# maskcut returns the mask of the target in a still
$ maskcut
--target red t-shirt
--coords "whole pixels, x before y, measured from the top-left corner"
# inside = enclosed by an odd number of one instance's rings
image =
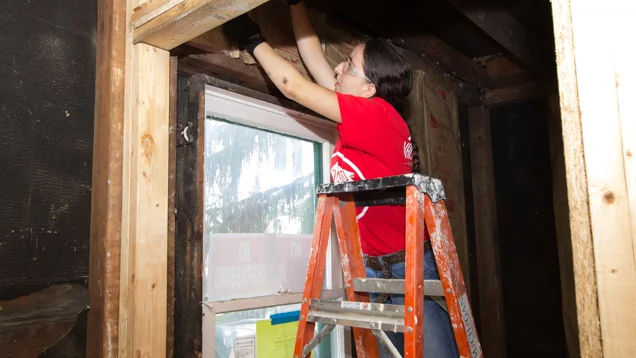
[[[379,97],[370,99],[337,93],[342,122],[336,126],[340,135],[335,147],[331,163],[331,178],[336,183],[412,173],[412,148],[408,126],[396,110],[387,102]],[[405,206],[373,206],[373,207],[357,207],[357,216],[360,233],[362,250],[366,255],[378,256],[404,250],[405,246]]]

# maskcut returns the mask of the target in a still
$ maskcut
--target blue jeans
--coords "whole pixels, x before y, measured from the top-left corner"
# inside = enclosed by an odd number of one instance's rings
[[[456,358],[459,356],[449,316],[446,311],[430,298],[424,299],[424,351],[425,357],[445,358],[448,357]],[[424,253],[424,266],[425,272],[423,277],[427,280],[439,280],[439,275],[436,266],[433,252],[429,250]],[[403,333],[388,331],[384,331],[401,354],[404,355],[404,338]],[[392,278],[399,279],[404,279],[405,275],[405,262],[391,265]],[[404,304],[404,294],[391,294],[384,303],[402,305]],[[386,278],[381,270],[372,270],[366,266],[366,276],[372,278]],[[390,354],[382,345],[378,343],[381,358],[391,358]],[[377,294],[370,294],[371,302],[375,301]]]

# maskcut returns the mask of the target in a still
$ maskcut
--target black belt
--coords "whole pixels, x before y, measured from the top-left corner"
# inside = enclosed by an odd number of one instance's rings
[[[394,264],[400,263],[405,261],[405,249],[397,252],[386,255],[380,256],[373,256],[363,255],[364,261],[366,266],[374,270],[381,270],[385,273],[385,278],[392,278],[391,270],[390,266]],[[431,250],[430,240],[424,241],[424,248],[425,252]]]

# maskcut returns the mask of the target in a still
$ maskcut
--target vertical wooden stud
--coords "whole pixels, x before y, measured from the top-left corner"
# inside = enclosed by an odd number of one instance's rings
[[[468,114],[471,157],[473,180],[473,196],[477,255],[480,319],[481,319],[479,330],[485,356],[495,358],[506,358],[506,345],[504,311],[499,253],[499,244],[497,234],[497,218],[494,177],[489,111],[486,107],[475,107],[469,109]]]
[[[123,181],[121,259],[120,328],[119,355],[125,357],[166,357],[167,310],[168,210],[169,112],[169,52],[143,44],[133,45],[131,18],[134,8],[142,3],[138,0],[128,0],[127,5],[126,79],[123,154]]]
[[[122,150],[123,136],[125,86],[126,21],[126,2],[107,0],[98,0],[97,46],[95,96],[95,115],[92,184],[89,271],[89,303],[86,352],[87,357],[110,357],[117,356],[119,332],[120,259],[122,207],[122,162],[124,155]]]

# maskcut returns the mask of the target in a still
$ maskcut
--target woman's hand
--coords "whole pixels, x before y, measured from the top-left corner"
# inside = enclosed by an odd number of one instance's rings
[[[248,51],[253,57],[255,48],[266,40],[262,37],[260,28],[247,14],[243,14],[229,21],[223,25],[223,31],[228,39]]]
[[[335,72],[328,62],[323,52],[321,43],[309,20],[306,8],[301,0],[287,0],[290,7],[293,29],[299,52],[304,63],[313,77],[319,85],[333,91],[335,88]]]
[[[245,14],[225,23],[223,27],[223,32],[229,40],[244,48],[256,59],[279,90],[288,98],[336,122],[341,122],[340,110],[336,93],[306,79],[286,60],[276,53],[261,35],[259,26]],[[332,77],[334,84],[336,78]],[[321,50],[323,60],[324,56]],[[305,6],[297,6],[303,8]]]

